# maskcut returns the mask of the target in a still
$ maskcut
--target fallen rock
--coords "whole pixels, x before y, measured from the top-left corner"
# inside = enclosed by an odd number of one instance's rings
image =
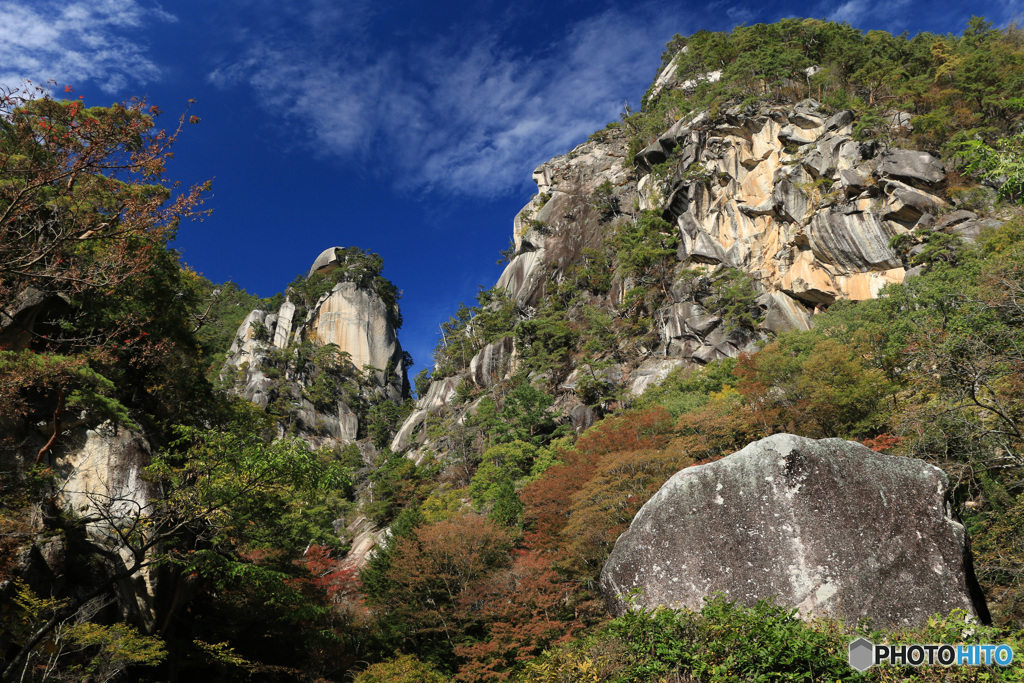
[[[706,598],[718,592],[747,605],[771,597],[798,610],[801,617],[836,616],[851,624],[865,617],[882,628],[920,625],[931,615],[958,608],[987,621],[987,609],[974,580],[964,527],[953,517],[947,502],[948,477],[940,470],[919,460],[879,454],[857,443],[835,439],[813,440],[784,433],[763,439],[722,460],[678,471],[641,509],[626,532],[621,535],[601,574],[601,587],[614,613],[626,611],[625,595],[638,588],[635,608],[680,607],[699,610]]]

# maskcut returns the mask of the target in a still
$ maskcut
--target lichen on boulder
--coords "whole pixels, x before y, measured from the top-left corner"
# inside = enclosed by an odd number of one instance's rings
[[[948,480],[943,471],[920,460],[879,454],[859,444],[838,439],[815,440],[780,433],[760,440],[721,460],[679,471],[644,505],[618,541],[601,574],[601,587],[614,613],[624,612],[630,599],[637,608],[663,606],[701,609],[705,598],[720,592],[747,605],[771,597],[798,610],[802,618],[837,617],[851,624],[868,617],[877,628],[922,625],[930,615],[962,609],[987,621],[987,609],[974,581],[965,529],[952,515],[947,499]]]

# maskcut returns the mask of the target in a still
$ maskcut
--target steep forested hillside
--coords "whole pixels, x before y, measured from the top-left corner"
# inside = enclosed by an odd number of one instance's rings
[[[360,368],[315,334],[321,310],[335,292],[373,291],[394,328],[401,326],[395,287],[382,278],[380,258],[357,249],[329,251],[337,270],[314,268],[274,300],[258,301],[233,285],[215,285],[184,268],[167,245],[180,221],[201,215],[202,186],[182,193],[162,176],[174,137],[154,129],[155,110],[141,103],[88,110],[76,102],[9,98],[0,118],[0,501],[0,649],[5,680],[188,680],[525,681],[846,680],[846,647],[856,632],[876,642],[1008,642],[1023,647],[1024,505],[1024,216],[1021,212],[1024,39],[1016,27],[998,30],[975,18],[961,36],[867,34],[831,21],[790,20],[672,39],[643,105],[535,171],[538,193],[516,217],[503,277],[444,323],[431,370],[415,378],[416,407],[403,403],[400,346],[389,347],[393,366]],[[609,618],[596,581],[614,543],[643,503],[679,469],[719,459],[764,436],[781,433],[857,440],[879,452],[925,459],[950,475],[953,506],[971,533],[976,574],[994,621],[964,629],[963,614],[940,615],[904,634],[826,620],[805,624],[771,601],[747,607],[716,598],[699,613],[667,610]],[[1020,670],[904,667],[869,670],[877,680],[1010,680]]]

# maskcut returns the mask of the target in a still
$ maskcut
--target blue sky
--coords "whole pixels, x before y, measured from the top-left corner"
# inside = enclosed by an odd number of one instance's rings
[[[26,78],[72,86],[92,106],[141,95],[166,111],[161,125],[171,127],[189,99],[202,124],[185,129],[169,174],[187,184],[213,178],[213,192],[205,205],[214,212],[206,222],[182,225],[176,244],[188,264],[214,281],[232,280],[263,297],[279,292],[327,246],[357,246],[385,257],[385,273],[403,292],[404,326],[399,336],[420,367],[428,363],[440,324],[462,301],[471,302],[479,285],[492,286],[501,271],[495,260],[510,238],[512,217],[535,191],[530,174],[536,165],[575,146],[621,113],[625,101],[636,107],[657,69],[663,46],[674,35],[801,16],[836,19],[866,30],[959,33],[973,13],[1002,26],[1024,15],[1024,0],[967,2],[907,0],[849,0],[845,2],[687,2],[481,1],[465,7],[452,2],[289,0],[0,0],[0,83],[13,86]]]

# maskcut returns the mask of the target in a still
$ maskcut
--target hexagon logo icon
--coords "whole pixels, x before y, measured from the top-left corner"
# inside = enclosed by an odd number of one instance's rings
[[[848,651],[848,661],[851,667],[862,672],[868,669],[875,664],[874,657],[874,644],[864,638],[860,638],[850,643]]]

